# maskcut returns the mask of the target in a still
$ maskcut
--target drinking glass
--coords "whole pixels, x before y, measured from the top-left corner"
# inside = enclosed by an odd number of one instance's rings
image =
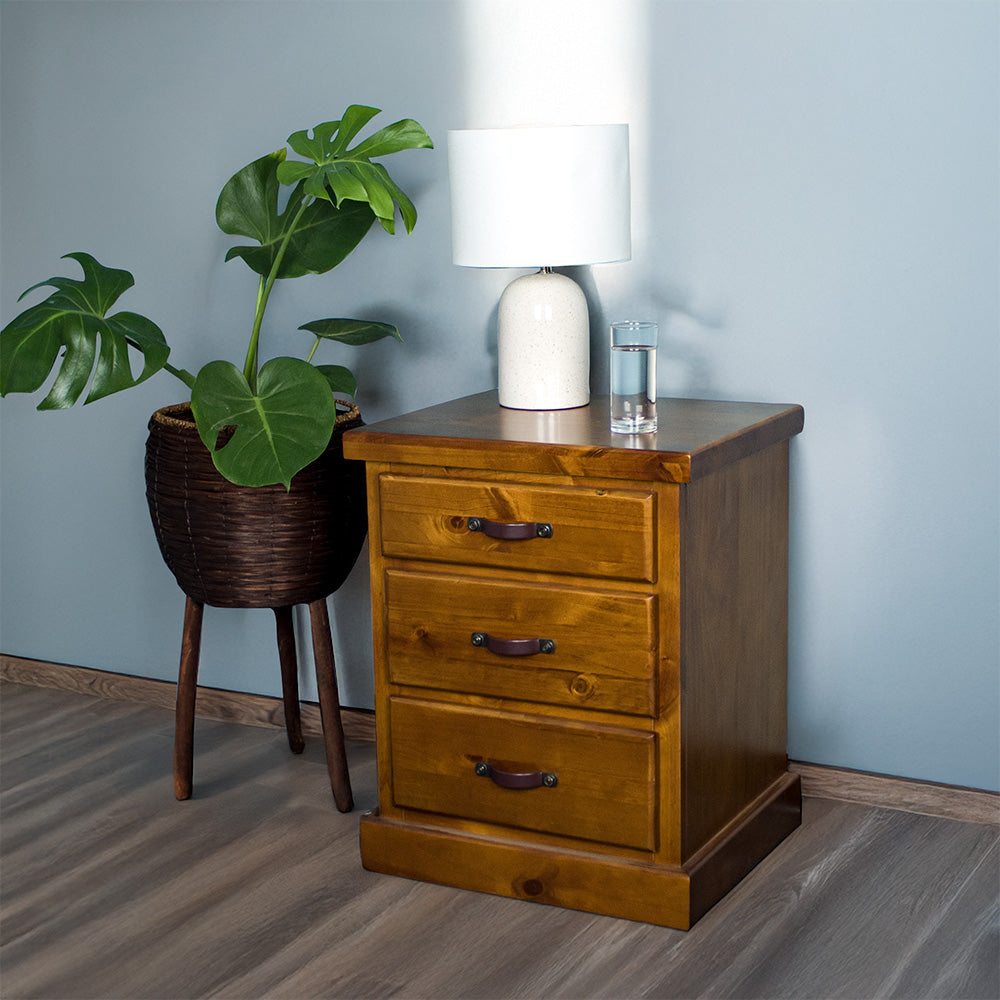
[[[656,395],[656,352],[658,329],[657,323],[631,320],[612,323],[611,328],[611,385],[610,428],[615,433],[639,434],[653,432],[657,430]]]

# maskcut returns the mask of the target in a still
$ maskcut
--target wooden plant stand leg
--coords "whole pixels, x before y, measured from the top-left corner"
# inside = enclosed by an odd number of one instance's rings
[[[310,602],[309,607],[321,718],[324,736],[328,769],[335,803],[339,811],[348,813],[354,806],[347,763],[341,719],[335,664],[326,598]]]
[[[192,790],[193,768],[193,737],[202,623],[204,605],[188,596],[186,601],[176,704],[174,758],[174,790],[176,799],[183,800],[190,798]]]
[[[301,754],[304,748],[301,721],[297,675],[297,664],[292,605],[273,609],[276,622],[277,641],[280,661],[285,724],[290,750],[296,754]]]

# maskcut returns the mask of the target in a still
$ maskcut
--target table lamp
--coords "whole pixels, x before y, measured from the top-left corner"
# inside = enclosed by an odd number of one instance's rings
[[[578,284],[551,268],[626,260],[631,256],[628,128],[626,124],[450,130],[448,142],[454,264],[478,267],[541,267],[539,272],[514,279],[500,299],[498,322],[499,403],[506,408],[533,410],[566,409],[589,404],[590,331],[587,302]]]

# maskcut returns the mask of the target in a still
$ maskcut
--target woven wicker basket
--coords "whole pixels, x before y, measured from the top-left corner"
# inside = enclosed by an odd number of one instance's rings
[[[363,424],[358,408],[344,403],[327,452],[293,478],[290,492],[282,485],[252,488],[233,485],[215,469],[209,452],[198,435],[188,403],[159,409],[150,419],[145,462],[148,504],[161,554],[185,594],[201,603],[219,607],[271,608],[311,602],[326,597],[342,584],[358,559],[367,531],[366,496],[363,463],[343,459],[342,432]]]

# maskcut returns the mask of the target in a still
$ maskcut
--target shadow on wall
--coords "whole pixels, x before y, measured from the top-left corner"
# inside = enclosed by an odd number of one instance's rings
[[[642,314],[619,315],[620,309],[613,314],[607,309],[592,266],[563,269],[583,289],[588,305],[591,327],[591,391],[596,394],[608,394],[610,381],[609,338],[610,323],[625,319],[651,319],[659,324],[657,363],[658,391],[666,396],[713,396],[712,366],[709,339],[721,337],[726,325],[725,316],[698,309],[691,298],[678,289],[650,286],[634,298],[642,304]]]
[[[670,387],[668,395],[713,398],[716,394],[711,357],[714,350],[708,342],[723,335],[726,325],[724,315],[699,310],[687,295],[668,286],[662,289],[649,289],[649,298],[655,314],[660,317],[660,328],[657,364],[659,385]]]

